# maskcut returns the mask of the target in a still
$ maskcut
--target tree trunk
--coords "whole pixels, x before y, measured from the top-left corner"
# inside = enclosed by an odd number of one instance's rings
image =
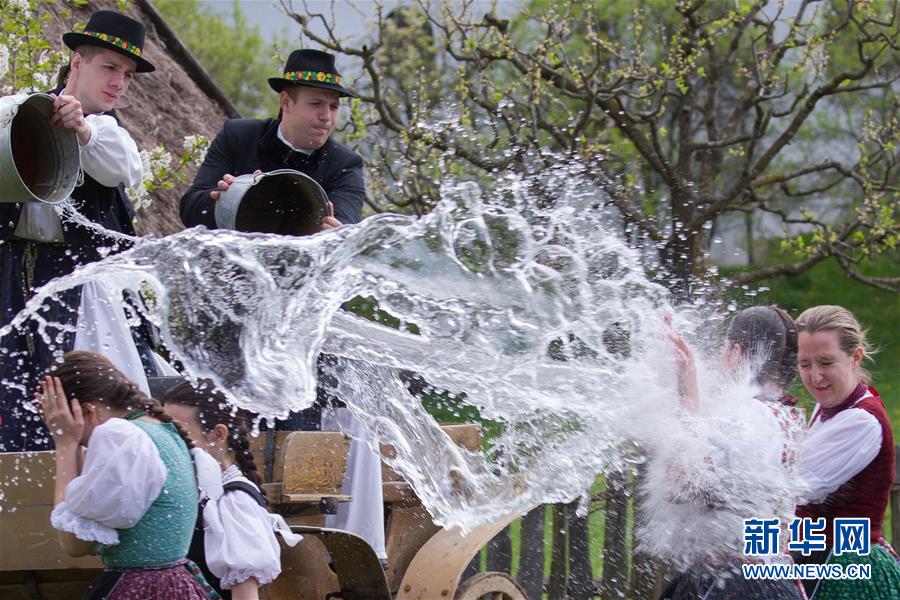
[[[543,592],[544,580],[544,542],[546,507],[542,505],[525,515],[521,520],[521,526],[519,564],[516,578],[522,586],[530,600],[541,600]]]
[[[692,204],[693,200],[687,194],[677,194],[674,190],[671,201],[673,232],[662,254],[662,263],[667,270],[666,279],[663,283],[672,293],[676,301],[687,301],[691,299],[695,268],[702,257],[702,230],[688,230],[687,227],[691,222],[694,210]]]
[[[566,505],[556,504],[552,506],[553,521],[553,539],[551,559],[551,567],[548,594],[549,600],[562,600],[566,599],[567,575],[567,563],[566,559],[567,541],[567,514]]]
[[[607,474],[607,498],[606,507],[602,581],[601,590],[603,599],[625,598],[629,579],[626,548],[627,544],[628,480],[627,473],[615,471]]]
[[[572,600],[590,600],[594,595],[593,576],[590,553],[589,526],[588,514],[582,517],[577,514],[579,501],[577,500],[567,505],[568,519],[568,529],[569,569],[568,598]]]
[[[746,243],[747,243],[747,263],[749,267],[755,264],[754,247],[753,224],[753,217],[752,213],[748,212],[745,215]]]

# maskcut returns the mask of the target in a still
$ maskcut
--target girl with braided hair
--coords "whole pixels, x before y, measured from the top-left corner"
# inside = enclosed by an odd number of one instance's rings
[[[267,511],[261,479],[249,448],[247,427],[253,415],[230,404],[222,392],[216,389],[210,380],[200,380],[196,386],[186,381],[170,389],[164,397],[165,410],[180,422],[199,450],[195,455],[201,494],[201,512],[189,555],[200,567],[210,582],[224,599],[257,600],[259,587],[272,581],[281,573],[280,546],[274,534],[279,532],[288,545],[294,546],[302,537],[294,534],[281,516]]]
[[[44,378],[36,393],[41,405],[43,419],[54,439],[56,450],[56,472],[52,524],[59,532],[64,549],[73,557],[97,552],[106,567],[93,583],[84,598],[116,600],[169,600],[173,598],[192,600],[219,598],[193,563],[186,559],[197,511],[197,482],[189,448],[192,442],[155,400],[151,399],[101,355],[90,352],[70,352]]]
[[[797,400],[785,392],[797,374],[796,360],[798,343],[796,326],[788,313],[775,306],[758,306],[743,310],[732,318],[720,352],[721,363],[727,373],[747,375],[757,390],[753,401],[736,406],[726,421],[718,420],[718,431],[707,431],[701,454],[705,458],[700,469],[711,476],[703,478],[696,469],[670,470],[667,475],[675,474],[677,494],[671,494],[669,508],[676,510],[678,504],[699,506],[708,521],[717,521],[719,530],[733,536],[716,559],[697,560],[675,577],[661,596],[661,600],[723,600],[739,599],[770,600],[802,600],[805,596],[799,583],[793,580],[745,579],[740,572],[741,563],[747,560],[736,547],[743,519],[792,513],[795,498],[779,493],[799,477],[798,454],[804,429],[802,414],[793,409]],[[697,380],[691,348],[672,329],[668,335],[674,345],[681,405],[690,420],[701,414]],[[783,548],[775,548],[782,563],[790,560]],[[747,474],[748,459],[759,475]],[[755,493],[762,489],[771,489],[772,497]],[[760,431],[778,433],[768,438],[756,434]],[[734,502],[748,490],[746,503]],[[713,535],[711,525],[705,534]]]

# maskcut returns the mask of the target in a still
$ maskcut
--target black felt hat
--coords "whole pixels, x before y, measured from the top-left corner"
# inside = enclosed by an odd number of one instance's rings
[[[98,46],[109,49],[135,61],[137,65],[136,72],[151,72],[156,69],[153,65],[142,57],[145,37],[145,28],[142,23],[123,14],[111,11],[96,11],[89,19],[83,32],[68,32],[63,35],[63,41],[72,51],[83,45]]]
[[[338,93],[342,96],[357,97],[356,94],[342,86],[342,76],[336,71],[334,55],[322,51],[309,49],[294,50],[289,56],[285,65],[283,77],[273,77],[268,79],[268,83],[276,92],[280,92],[289,86],[296,85],[302,85],[332,90]]]

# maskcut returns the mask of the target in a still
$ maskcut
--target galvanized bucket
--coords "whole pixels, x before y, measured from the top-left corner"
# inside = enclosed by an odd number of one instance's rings
[[[56,204],[69,197],[78,183],[81,171],[78,140],[74,131],[53,126],[50,122],[53,112],[53,99],[47,94],[21,95],[0,98],[0,202],[9,203],[41,202],[48,204]]]
[[[327,196],[321,186],[310,177],[296,170],[283,169],[255,175],[250,174],[238,176],[228,189],[222,193],[215,207],[215,217],[218,227],[240,231],[300,236],[313,234],[320,230],[321,219],[328,215]]]

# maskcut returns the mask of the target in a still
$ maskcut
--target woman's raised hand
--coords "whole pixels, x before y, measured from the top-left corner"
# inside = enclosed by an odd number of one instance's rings
[[[43,383],[39,385],[35,395],[40,402],[42,418],[49,430],[58,449],[62,446],[77,447],[81,442],[84,429],[84,420],[80,404],[77,399],[72,399],[71,404],[66,397],[60,379],[56,377],[45,376]]]
[[[683,407],[693,413],[697,413],[699,409],[699,390],[697,380],[696,369],[692,350],[685,340],[675,331],[670,315],[666,314],[664,320],[668,330],[668,337],[675,349],[675,361],[677,374],[679,399]]]

